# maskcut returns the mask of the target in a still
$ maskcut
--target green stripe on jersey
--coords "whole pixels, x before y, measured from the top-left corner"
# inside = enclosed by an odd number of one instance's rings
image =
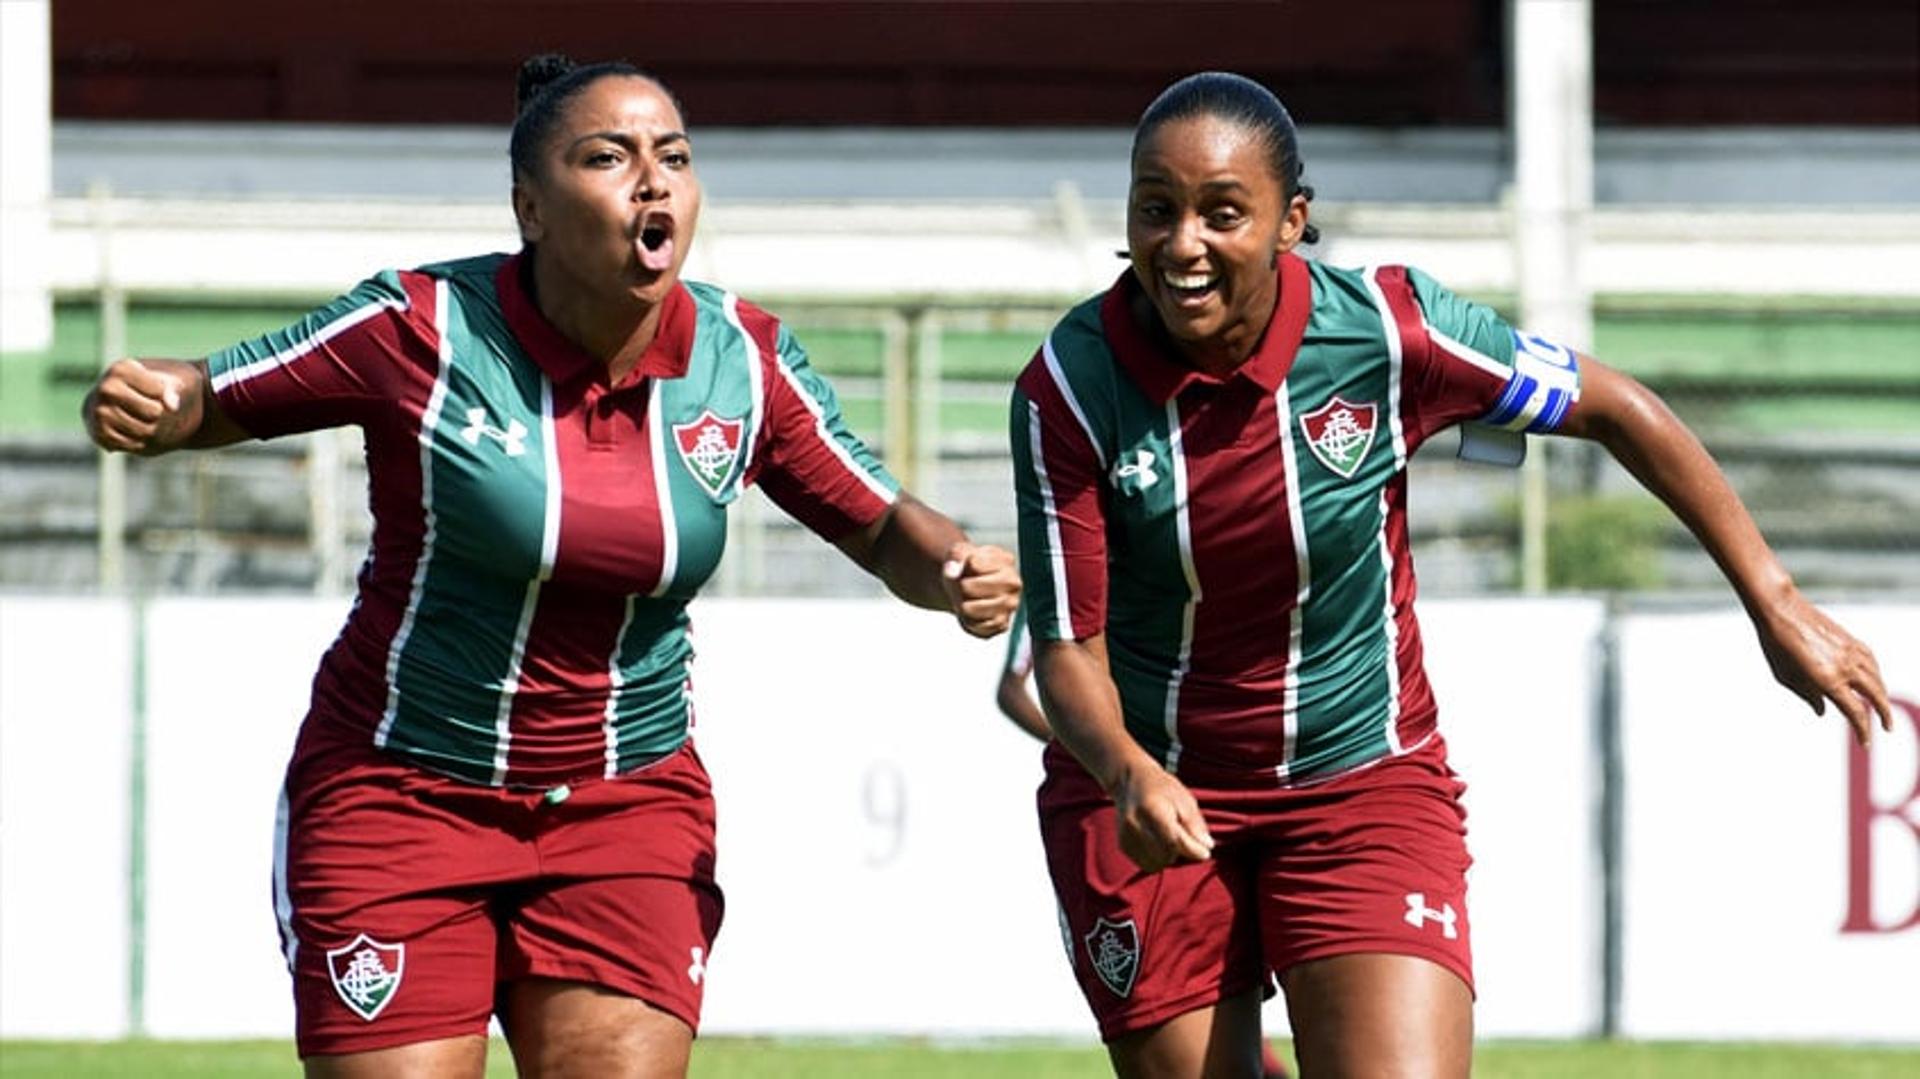
[[[1391,482],[1395,467],[1384,329],[1358,275],[1342,273],[1337,280],[1314,262],[1316,302],[1303,347],[1287,380],[1291,436],[1308,549],[1312,591],[1302,616],[1297,746],[1288,773],[1301,778],[1351,768],[1388,752],[1386,724],[1393,707],[1386,607],[1387,570],[1381,557],[1386,543],[1382,487]],[[1374,408],[1373,438],[1347,477],[1315,452],[1301,420],[1337,398],[1348,405]]]
[[[1167,723],[1167,707],[1185,636],[1185,613],[1192,593],[1183,570],[1175,477],[1161,473],[1172,464],[1168,408],[1149,399],[1120,369],[1106,342],[1100,321],[1100,299],[1081,304],[1051,335],[1049,362],[1087,423],[1109,473],[1107,512],[1121,527],[1109,527],[1107,642],[1110,667],[1130,733],[1163,764],[1174,747]]]
[[[384,745],[393,750],[420,758],[434,768],[479,783],[497,783],[498,762],[504,759],[504,717],[517,686],[525,618],[549,551],[549,465],[547,384],[536,363],[496,360],[493,349],[514,341],[491,298],[494,259],[458,263],[446,268],[443,357],[460,359],[442,370],[444,397],[436,425],[422,435],[432,443],[429,495],[434,537],[410,622],[433,627],[431,633],[413,632],[405,642],[394,672],[398,701]],[[476,746],[493,746],[493,763],[476,757]]]

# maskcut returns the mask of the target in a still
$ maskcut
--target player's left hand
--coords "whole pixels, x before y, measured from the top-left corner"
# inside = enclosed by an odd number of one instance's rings
[[[942,570],[942,583],[949,605],[965,631],[977,637],[988,638],[1008,630],[1018,606],[1022,586],[1013,555],[1003,547],[958,541],[948,549]]]
[[[1794,590],[1755,618],[1762,648],[1776,680],[1807,702],[1816,715],[1823,715],[1829,700],[1840,710],[1861,746],[1870,743],[1873,713],[1878,713],[1883,730],[1892,731],[1892,709],[1875,656],[1870,649]]]

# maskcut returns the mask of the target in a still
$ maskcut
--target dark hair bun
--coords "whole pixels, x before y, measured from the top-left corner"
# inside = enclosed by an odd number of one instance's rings
[[[519,68],[516,87],[516,113],[521,110],[547,86],[572,71],[578,66],[562,53],[543,53],[527,58]]]

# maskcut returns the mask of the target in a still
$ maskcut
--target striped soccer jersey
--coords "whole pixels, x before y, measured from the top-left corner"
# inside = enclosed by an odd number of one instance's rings
[[[1407,457],[1431,434],[1471,419],[1520,431],[1552,430],[1578,395],[1573,353],[1516,332],[1489,309],[1454,297],[1420,272],[1394,266],[1353,272],[1287,256],[1281,260],[1276,313],[1252,356],[1224,380],[1192,370],[1140,326],[1128,309],[1137,290],[1128,272],[1108,292],[1076,307],[1058,324],[1016,383],[1011,419],[1025,602],[1035,640],[1083,639],[1105,632],[1110,667],[1130,734],[1172,771],[1204,773],[1219,783],[1310,783],[1416,747],[1433,734],[1436,710],[1422,664],[1405,514]]]
[[[656,339],[632,373],[610,386],[605,365],[569,342],[543,317],[526,290],[522,257],[496,255],[376,276],[291,327],[216,353],[207,362],[221,408],[255,438],[355,423],[364,431],[374,532],[351,614],[316,675],[310,721],[345,724],[413,764],[478,784],[541,787],[626,772],[678,748],[690,727],[688,602],[714,570],[724,546],[726,509],[753,482],[814,531],[831,539],[876,520],[897,497],[897,484],[841,422],[835,397],[786,328],[767,313],[710,284],[682,283],[667,298]]]

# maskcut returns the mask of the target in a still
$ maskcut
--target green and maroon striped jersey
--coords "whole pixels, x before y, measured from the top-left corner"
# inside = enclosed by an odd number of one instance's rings
[[[1517,332],[1487,308],[1458,299],[1421,273],[1399,267],[1339,270],[1289,255],[1280,261],[1277,310],[1252,356],[1226,379],[1200,374],[1168,351],[1129,312],[1132,276],[1074,309],[1056,326],[1016,384],[1011,419],[1026,609],[1036,641],[1104,637],[1129,733],[1171,770],[1223,783],[1310,782],[1415,748],[1433,734],[1436,711],[1422,664],[1406,523],[1405,462],[1426,437],[1459,421],[1478,421],[1520,431],[1553,429],[1578,394],[1573,353]]]
[[[897,484],[841,422],[835,396],[790,333],[772,316],[716,286],[687,282],[668,295],[657,337],[633,372],[611,385],[605,365],[561,336],[529,298],[522,257],[497,255],[376,276],[291,327],[216,353],[207,361],[220,407],[255,438],[350,424],[364,429],[374,530],[353,610],[316,676],[310,721],[349,724],[381,747],[423,767],[480,784],[539,787],[626,772],[678,748],[692,723],[688,603],[722,557],[727,509],[752,482],[818,534],[834,539],[877,519],[897,497]]]

